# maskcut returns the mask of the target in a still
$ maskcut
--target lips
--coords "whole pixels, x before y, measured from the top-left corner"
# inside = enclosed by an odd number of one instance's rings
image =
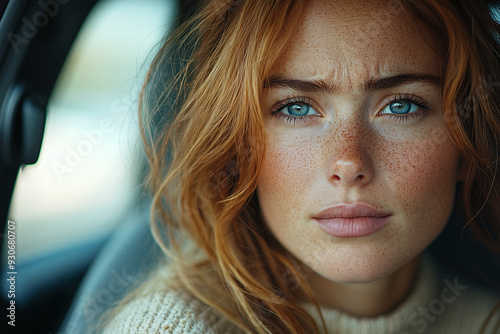
[[[380,230],[386,226],[392,215],[389,213],[375,208],[367,204],[360,203],[349,205],[343,204],[331,207],[316,214],[312,217],[323,231],[333,236],[340,237],[359,237],[372,234]]]
[[[368,217],[372,217],[379,218],[389,216],[390,214],[386,212],[376,209],[368,205],[359,203],[357,204],[347,205],[343,204],[332,207],[322,211],[315,215],[314,218],[320,219],[339,218],[345,218]]]

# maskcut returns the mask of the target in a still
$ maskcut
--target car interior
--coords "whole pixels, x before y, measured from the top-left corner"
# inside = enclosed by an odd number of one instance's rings
[[[2,320],[1,333],[85,333],[93,331],[104,311],[139,284],[147,273],[149,268],[160,258],[160,252],[150,233],[148,197],[138,191],[132,209],[119,223],[119,227],[78,244],[72,243],[49,254],[37,257],[35,261],[15,262],[15,298],[8,298],[7,272],[14,272],[7,268],[7,233],[2,233],[2,309],[6,310],[15,299],[15,327]],[[0,177],[0,230],[7,232],[7,221],[16,221],[11,206],[15,186],[20,170],[37,162],[44,139],[50,129],[45,128],[49,101],[76,39],[93,8],[103,1],[95,0],[44,0],[40,1],[17,0],[0,2]],[[184,1],[172,1],[178,9],[173,26],[180,24],[193,13],[198,1]],[[126,26],[128,17],[123,17],[122,21]],[[31,207],[25,207],[20,210],[29,211]],[[135,1],[139,7],[142,1]],[[43,240],[49,244],[53,240]]]
[[[94,331],[103,313],[144,280],[148,272],[161,258],[161,251],[152,238],[149,226],[149,197],[140,191],[136,191],[136,197],[130,205],[133,210],[120,219],[119,224],[94,238],[88,238],[82,243],[69,242],[55,252],[38,257],[34,261],[18,262],[9,270],[8,263],[8,221],[16,222],[16,217],[12,215],[12,200],[19,173],[27,166],[37,163],[49,129],[45,127],[48,114],[48,104],[62,70],[78,35],[93,8],[105,0],[9,0],[0,2],[0,229],[2,233],[1,266],[2,333],[85,333]],[[444,253],[460,252],[464,245],[474,243],[473,239],[467,235],[457,238],[462,232],[458,224],[450,225],[433,246]],[[487,250],[477,246],[477,254],[463,253],[464,262],[471,262],[500,283],[500,263],[496,268],[486,267],[485,259],[491,256]],[[200,0],[179,0],[175,3],[178,9],[174,25],[178,25],[191,16],[199,4]],[[15,299],[15,326],[7,325],[5,314]],[[11,286],[6,279],[15,274],[15,298],[8,297]],[[452,267],[463,267],[463,263],[454,263],[444,255],[442,261]],[[36,203],[31,203],[19,209],[29,212]],[[24,235],[16,234],[16,242],[20,243]],[[56,241],[46,238],[45,242],[49,244]],[[86,100],[94,96],[85,96]]]

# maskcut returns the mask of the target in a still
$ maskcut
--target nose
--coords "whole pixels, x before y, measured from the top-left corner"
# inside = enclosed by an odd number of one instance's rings
[[[336,186],[341,186],[348,187],[353,186],[360,187],[369,183],[374,178],[374,170],[372,160],[365,143],[370,140],[359,128],[339,130],[332,143],[332,149],[327,168],[327,177],[332,184]]]

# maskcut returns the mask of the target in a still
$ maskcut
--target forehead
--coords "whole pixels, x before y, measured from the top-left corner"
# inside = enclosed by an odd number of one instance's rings
[[[424,25],[420,24],[409,15],[397,0],[314,0],[309,2],[304,13],[299,16],[297,22],[289,22],[296,26],[291,39],[274,68],[273,75],[285,75],[295,77],[322,78],[334,81],[336,85],[355,87],[357,83],[370,78],[406,72],[421,72],[438,76],[440,73],[437,40]]]

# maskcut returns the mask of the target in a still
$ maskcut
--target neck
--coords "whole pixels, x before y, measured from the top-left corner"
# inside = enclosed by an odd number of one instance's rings
[[[312,275],[307,279],[320,305],[336,309],[354,316],[363,317],[373,317],[388,313],[397,307],[405,298],[411,290],[416,276],[419,260],[419,255],[394,273],[384,278],[375,281],[364,283],[338,283],[327,279],[317,274]]]

